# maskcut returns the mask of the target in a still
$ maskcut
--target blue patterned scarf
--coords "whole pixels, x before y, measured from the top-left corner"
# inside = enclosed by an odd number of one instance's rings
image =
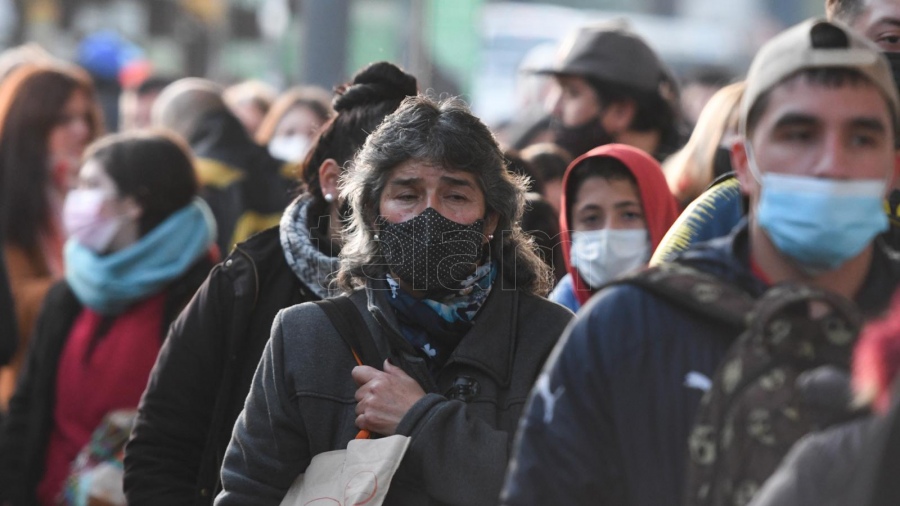
[[[404,338],[420,352],[428,363],[432,374],[436,374],[445,363],[462,338],[473,326],[473,320],[490,293],[492,286],[497,274],[495,262],[488,262],[476,269],[475,273],[464,281],[460,290],[438,300],[428,299],[417,299],[402,289],[398,283],[389,273],[385,277],[391,289],[389,301],[395,312]]]

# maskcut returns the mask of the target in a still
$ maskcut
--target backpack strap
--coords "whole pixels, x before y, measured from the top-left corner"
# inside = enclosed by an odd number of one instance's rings
[[[370,331],[354,303],[346,295],[330,299],[323,299],[315,302],[325,313],[341,337],[349,347],[358,365],[366,365],[380,370],[383,360],[376,347]],[[370,431],[363,429],[358,432],[355,439],[367,439],[371,437]],[[361,357],[357,350],[362,352]]]
[[[675,263],[664,263],[613,281],[603,287],[621,284],[630,284],[635,285],[661,297],[675,306],[735,327],[744,328],[748,325],[748,317],[755,306],[755,299],[745,291],[731,283],[726,282],[700,270]]]
[[[355,304],[346,296],[336,297],[336,298],[319,300],[315,302],[325,313],[342,338],[349,347],[359,365],[367,365],[380,370],[382,369],[383,358],[376,347],[370,331]]]

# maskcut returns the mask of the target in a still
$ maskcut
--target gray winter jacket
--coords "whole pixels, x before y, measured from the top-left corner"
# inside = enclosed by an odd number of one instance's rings
[[[366,321],[381,353],[419,382],[427,394],[408,411],[397,428],[397,433],[411,437],[411,444],[393,480],[385,505],[481,505],[497,503],[518,421],[531,388],[553,346],[572,317],[572,312],[542,298],[496,286],[477,316],[474,325],[434,380],[425,363],[401,336],[396,318],[386,299],[387,286],[382,282],[370,282],[367,288],[350,295]],[[354,395],[357,389],[350,372],[356,364],[346,345],[317,305],[306,303],[283,310],[276,316],[271,339],[265,350],[244,409],[235,426],[222,471],[223,490],[214,503],[218,506],[243,504],[278,505],[295,478],[306,469],[313,455],[345,447],[357,432]]]

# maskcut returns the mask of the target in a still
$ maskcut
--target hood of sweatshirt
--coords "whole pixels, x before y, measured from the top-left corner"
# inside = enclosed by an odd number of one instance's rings
[[[639,149],[623,144],[608,144],[593,149],[573,161],[568,167],[563,179],[563,188],[561,200],[560,226],[562,246],[567,270],[572,279],[576,297],[581,304],[585,303],[594,292],[578,273],[571,263],[571,233],[570,222],[572,209],[575,203],[568,201],[567,195],[574,193],[569,188],[570,176],[574,169],[587,160],[597,158],[612,158],[617,160],[630,170],[636,181],[653,252],[678,215],[677,204],[669,189],[660,165],[654,158]]]

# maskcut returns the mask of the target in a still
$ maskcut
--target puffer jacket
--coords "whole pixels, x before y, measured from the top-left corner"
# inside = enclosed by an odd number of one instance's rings
[[[496,503],[518,421],[530,389],[552,347],[573,315],[567,309],[534,295],[495,286],[475,319],[475,323],[433,379],[424,360],[402,336],[395,315],[386,298],[387,283],[371,280],[367,289],[354,292],[351,298],[362,315],[381,354],[414,378],[426,393],[401,419],[396,433],[411,436],[411,444],[391,484],[385,505],[483,505]],[[279,313],[243,413],[238,420],[222,471],[223,491],[216,500],[216,506],[245,504],[278,505],[295,478],[305,470],[314,455],[346,447],[357,433],[354,395],[358,387],[349,373],[356,364],[346,345],[318,306],[306,303]],[[460,392],[460,383],[469,386]]]
[[[546,504],[624,506],[678,506],[681,501],[689,438],[698,406],[728,348],[741,330],[683,309],[635,285],[624,284],[601,291],[585,306],[560,342],[537,384],[524,419],[502,502],[507,505],[542,505]],[[750,268],[748,230],[744,220],[728,236],[698,245],[674,261],[702,270],[758,296],[767,288]],[[900,279],[900,264],[884,242],[878,239],[868,274],[854,301],[868,318],[878,314],[886,308]]]

